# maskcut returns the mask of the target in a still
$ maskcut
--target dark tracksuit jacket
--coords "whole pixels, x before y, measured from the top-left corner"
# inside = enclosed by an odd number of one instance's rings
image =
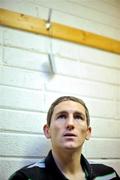
[[[9,179],[10,180],[68,180],[61,172],[58,168],[53,158],[52,153],[51,151],[50,151],[46,158],[41,160],[38,162],[31,165],[29,165],[19,170],[12,175]],[[101,164],[91,164],[87,161],[83,155],[81,155],[81,164],[84,171],[86,180],[119,180],[120,178],[114,169],[108,166]]]

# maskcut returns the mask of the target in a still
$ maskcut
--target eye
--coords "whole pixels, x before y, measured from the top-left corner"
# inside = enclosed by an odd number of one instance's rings
[[[61,114],[59,115],[58,115],[56,119],[66,119],[67,117],[67,115],[65,114]]]
[[[75,114],[74,117],[75,119],[80,120],[84,120],[85,119],[84,115],[80,114]]]

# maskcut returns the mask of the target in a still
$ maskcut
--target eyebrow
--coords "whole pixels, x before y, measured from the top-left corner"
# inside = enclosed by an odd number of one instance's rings
[[[65,111],[61,111],[57,113],[56,112],[56,116],[61,114],[65,114],[69,112]]]
[[[67,114],[69,112],[65,111],[61,111],[57,113],[56,112],[56,116],[60,115],[61,114]],[[86,116],[86,114],[81,113],[83,112],[76,111],[72,113],[77,114],[84,116],[85,118]]]

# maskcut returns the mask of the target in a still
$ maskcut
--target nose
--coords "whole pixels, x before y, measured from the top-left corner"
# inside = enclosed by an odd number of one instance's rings
[[[74,129],[74,119],[72,115],[68,117],[66,121],[66,129],[70,130]]]

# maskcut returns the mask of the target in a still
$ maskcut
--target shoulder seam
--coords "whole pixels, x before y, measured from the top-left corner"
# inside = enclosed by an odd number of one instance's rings
[[[29,168],[37,167],[41,168],[45,168],[45,159],[41,159],[40,161],[26,167]]]

